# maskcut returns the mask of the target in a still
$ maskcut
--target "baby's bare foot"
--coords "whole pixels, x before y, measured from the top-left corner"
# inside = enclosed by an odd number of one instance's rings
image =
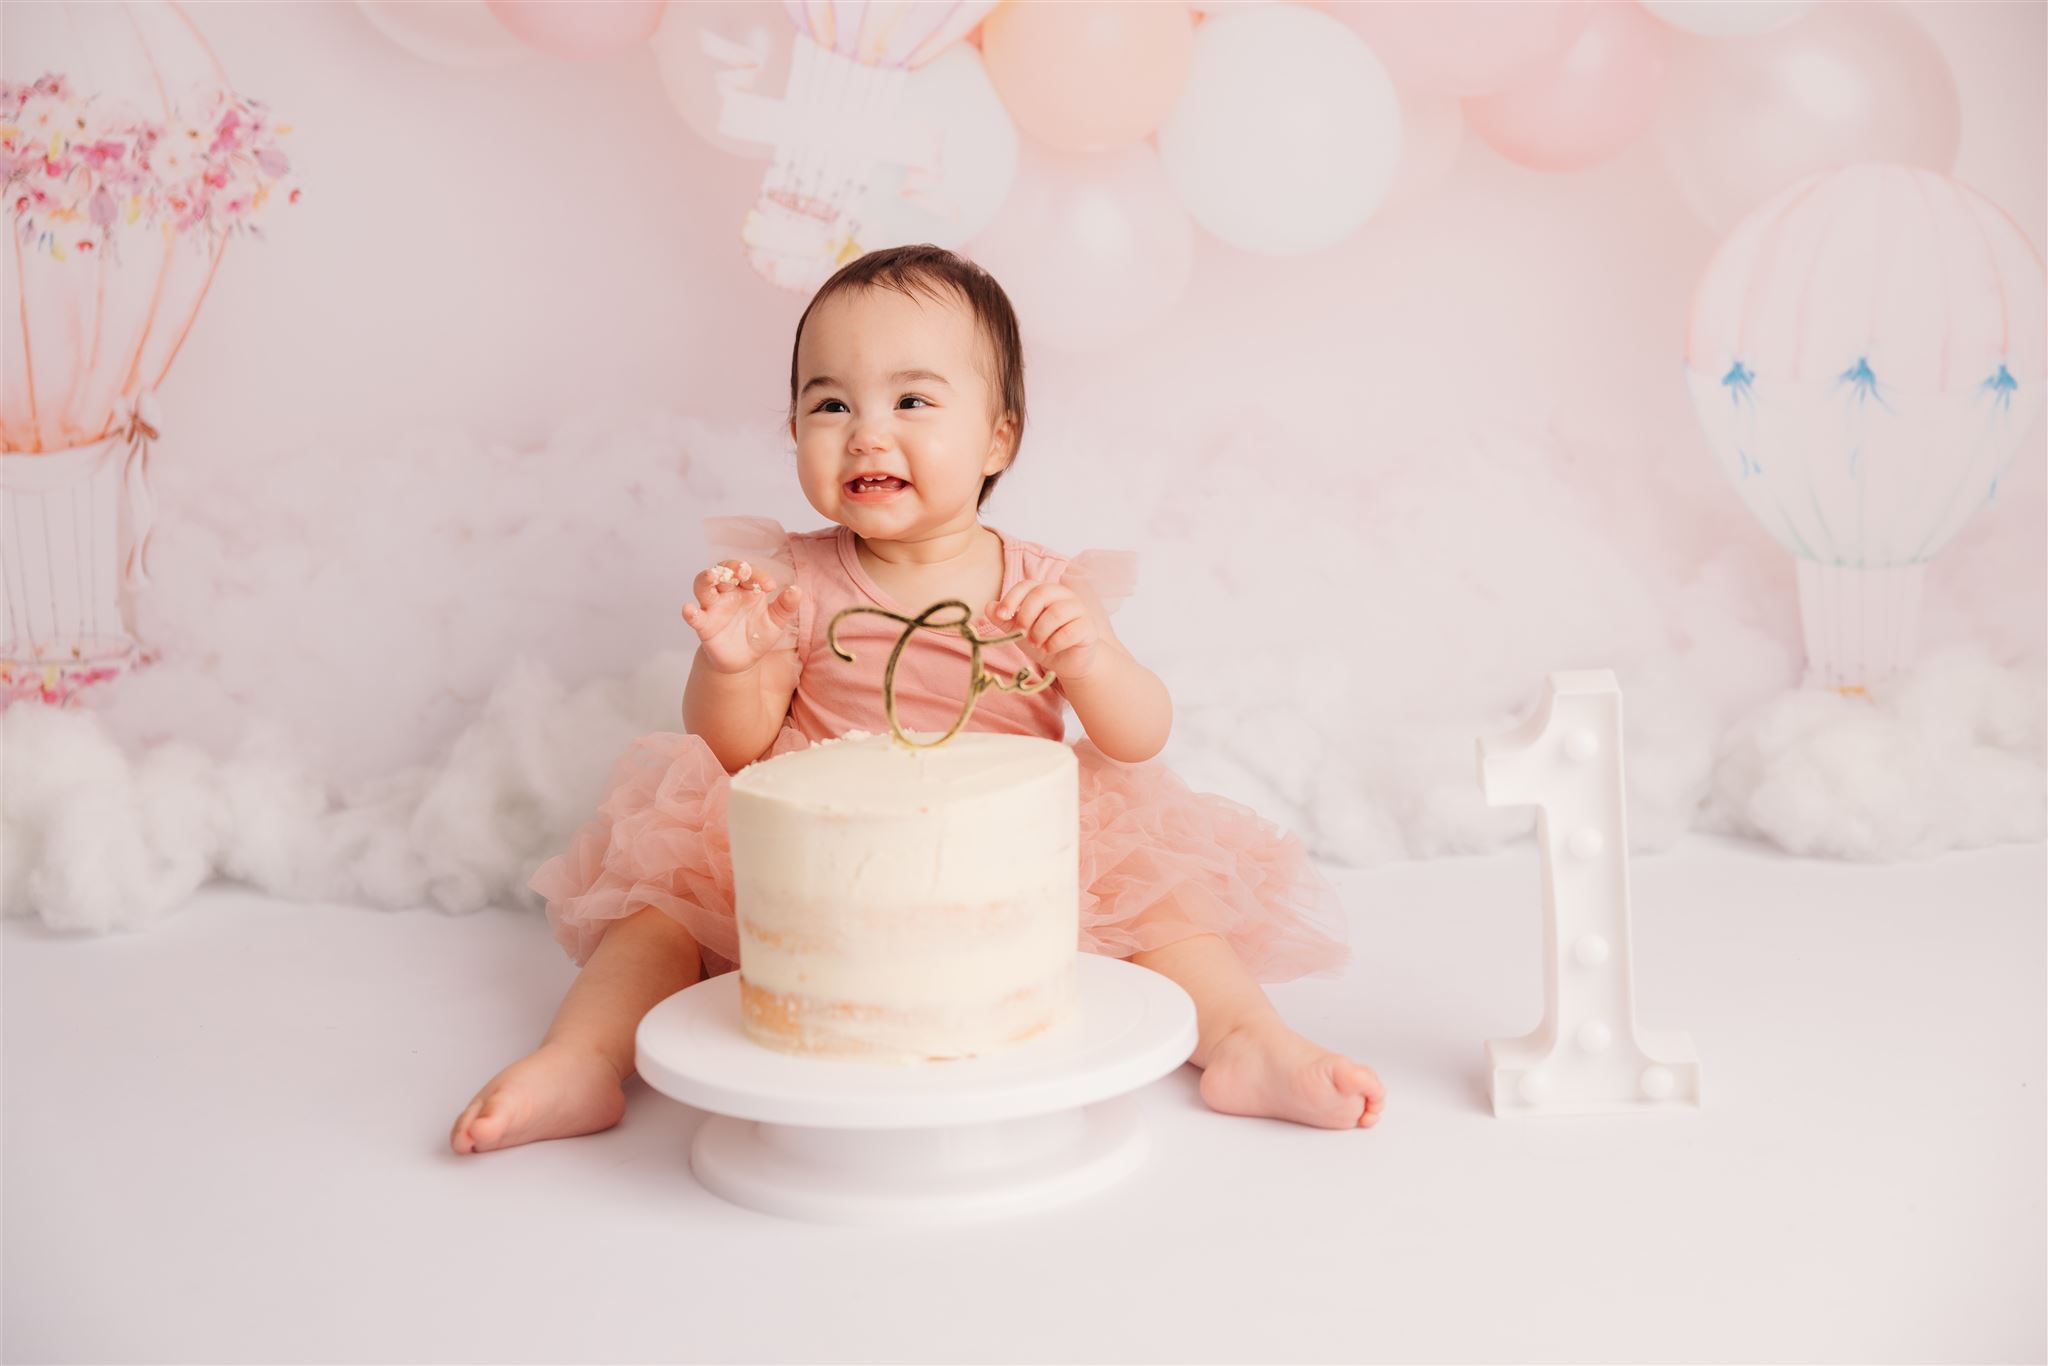
[[[487,1083],[459,1116],[450,1133],[451,1148],[458,1154],[487,1151],[540,1140],[588,1134],[617,1124],[626,1106],[621,1076],[613,1064],[597,1052],[551,1043],[509,1065]]]
[[[1218,1042],[1212,1052],[1200,1083],[1201,1096],[1210,1107],[1223,1113],[1275,1117],[1311,1126],[1340,1129],[1373,1126],[1381,1116],[1385,1088],[1372,1069],[1312,1043],[1273,1017],[1241,1025]]]

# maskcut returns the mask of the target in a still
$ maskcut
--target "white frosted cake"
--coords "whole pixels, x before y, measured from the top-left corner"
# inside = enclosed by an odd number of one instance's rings
[[[731,783],[729,822],[739,936],[743,1023],[750,1038],[781,1051],[894,1062],[966,1057],[1001,1049],[1067,1021],[1077,1009],[1078,901],[1078,768],[1070,747],[1038,737],[967,732],[933,748],[910,748],[886,736],[853,735],[748,766]]]

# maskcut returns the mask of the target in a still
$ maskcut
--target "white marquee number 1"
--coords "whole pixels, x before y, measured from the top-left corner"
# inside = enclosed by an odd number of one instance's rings
[[[1582,1114],[1699,1106],[1699,1064],[1685,1033],[1636,1028],[1629,933],[1630,917],[1620,689],[1611,670],[1550,673],[1543,708],[1512,732],[1478,744],[1479,781],[1489,806],[1536,805],[1544,903],[1545,1008],[1542,1023],[1526,1037],[1489,1040],[1492,1105],[1496,1114]]]

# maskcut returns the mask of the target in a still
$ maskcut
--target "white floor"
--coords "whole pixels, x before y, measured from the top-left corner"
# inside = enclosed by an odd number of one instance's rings
[[[1187,1067],[1142,1094],[1157,1146],[1149,1165],[1105,1196],[1034,1219],[946,1232],[878,1233],[785,1222],[724,1204],[693,1181],[685,1151],[700,1115],[634,1082],[627,1120],[607,1134],[463,1159],[446,1150],[448,1122],[479,1083],[538,1036],[572,973],[535,914],[385,914],[208,891],[170,923],[136,936],[71,939],[13,920],[4,933],[4,1356],[7,1361],[1062,1361],[1671,1360],[2042,1361],[2048,1236],[2044,1223],[2044,849],[2018,846],[1916,864],[1845,867],[1700,838],[1633,866],[1639,1022],[1692,1032],[1708,1098],[1700,1114],[1501,1121],[1483,1103],[1483,1041],[1531,1028],[1540,1012],[1539,895],[1534,851],[1338,874],[1355,911],[1358,963],[1344,982],[1283,985],[1271,993],[1301,1030],[1374,1064],[1390,1088],[1388,1117],[1376,1130],[1333,1133],[1207,1112]]]

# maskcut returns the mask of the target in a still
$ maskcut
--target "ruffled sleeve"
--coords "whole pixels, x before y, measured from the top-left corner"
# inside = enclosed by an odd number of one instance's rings
[[[747,562],[757,573],[766,572],[778,590],[796,581],[797,571],[789,534],[778,521],[767,517],[716,516],[704,518],[703,526],[711,564],[734,558]],[[787,627],[778,648],[796,649],[798,643],[800,618]]]
[[[1059,580],[1085,599],[1092,599],[1105,616],[1114,614],[1136,586],[1137,558],[1135,552],[1125,550],[1091,549],[1074,556],[1067,565]]]
[[[728,559],[742,559],[757,567],[768,566],[774,568],[776,583],[786,585],[795,578],[794,558],[787,531],[773,518],[759,517],[718,516],[704,518],[703,525],[712,563]]]

